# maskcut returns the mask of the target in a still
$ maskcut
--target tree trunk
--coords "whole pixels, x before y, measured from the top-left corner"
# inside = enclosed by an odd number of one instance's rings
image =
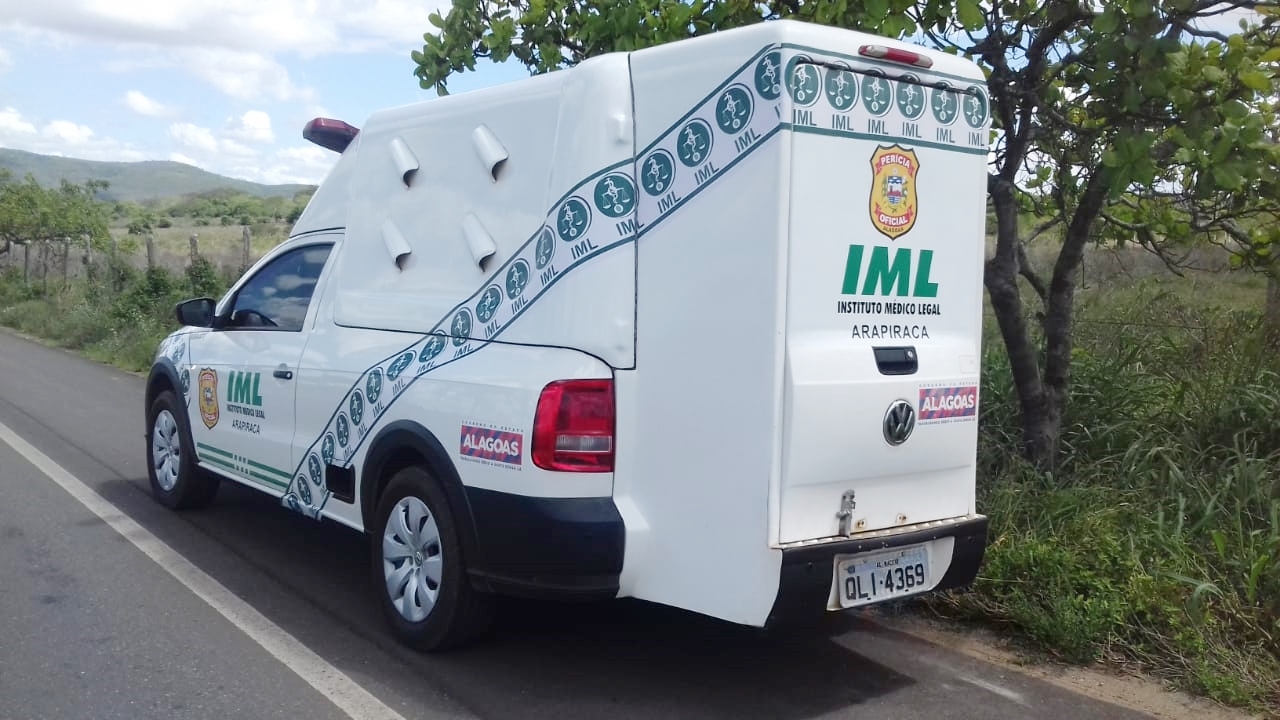
[[[1056,467],[1062,422],[1067,410],[1073,346],[1074,298],[1076,282],[1083,264],[1084,252],[1091,237],[1094,225],[1103,208],[1111,182],[1111,171],[1103,165],[1089,179],[1070,218],[1061,249],[1056,260],[1049,288],[1044,325],[1045,339],[1045,357],[1044,380],[1046,404],[1044,433],[1051,442],[1051,461],[1046,468]]]
[[[1038,467],[1050,467],[1056,451],[1058,419],[1052,415],[1041,376],[1036,349],[1024,316],[1017,280],[1021,270],[1019,252],[1018,206],[1012,183],[994,176],[989,184],[989,191],[996,213],[997,239],[995,256],[985,264],[984,281],[1006,350],[1018,398],[1024,457]]]

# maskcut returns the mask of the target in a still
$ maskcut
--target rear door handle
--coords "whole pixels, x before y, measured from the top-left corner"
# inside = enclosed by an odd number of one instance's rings
[[[273,372],[273,376],[280,379],[289,380],[293,378],[293,373],[286,366],[282,365]]]

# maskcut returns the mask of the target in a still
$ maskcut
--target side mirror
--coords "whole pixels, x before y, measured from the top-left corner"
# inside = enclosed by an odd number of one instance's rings
[[[215,301],[210,298],[198,298],[188,300],[178,303],[175,307],[175,315],[178,322],[183,326],[208,327],[212,326],[215,307]]]

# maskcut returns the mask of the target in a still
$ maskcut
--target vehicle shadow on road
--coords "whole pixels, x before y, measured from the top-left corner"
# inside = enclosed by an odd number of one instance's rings
[[[654,604],[629,600],[581,605],[504,601],[489,641],[458,657],[457,661],[528,698],[527,717],[561,717],[569,710],[609,713],[609,717],[728,717],[811,718],[859,704],[914,684],[914,680],[837,644],[827,636],[834,631],[848,632],[847,622],[761,631]]]
[[[651,603],[629,600],[571,604],[502,598],[492,630],[482,642],[470,648],[441,655],[417,654],[395,643],[384,626],[369,588],[368,543],[362,536],[329,523],[318,523],[282,508],[277,501],[226,482],[211,508],[180,516],[198,530],[179,550],[252,603],[258,590],[245,584],[233,562],[200,562],[199,557],[213,554],[198,546],[212,539],[328,616],[324,621],[344,628],[375,645],[361,662],[326,648],[325,631],[289,612],[270,612],[270,617],[347,673],[402,687],[405,682],[431,683],[479,716],[535,718],[598,717],[622,718],[691,717],[811,718],[849,708],[912,685],[917,681],[834,642],[832,635],[856,633],[863,624],[854,617],[829,617],[812,626],[758,630]]]

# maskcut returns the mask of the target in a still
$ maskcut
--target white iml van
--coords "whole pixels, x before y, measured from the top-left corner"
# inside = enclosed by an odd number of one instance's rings
[[[428,650],[458,644],[482,627],[493,595],[645,599],[752,626],[965,585],[975,576],[986,542],[986,519],[975,509],[975,467],[989,108],[982,72],[966,60],[879,37],[793,22],[771,22],[634,52],[601,56],[569,69],[502,86],[378,112],[359,128],[324,119],[307,125],[306,137],[342,155],[285,242],[268,253],[220,300],[196,299],[177,306],[183,328],[163,341],[147,386],[148,456],[156,499],[174,508],[207,504],[224,478],[275,496],[288,508],[369,534],[376,592],[396,635]]]

